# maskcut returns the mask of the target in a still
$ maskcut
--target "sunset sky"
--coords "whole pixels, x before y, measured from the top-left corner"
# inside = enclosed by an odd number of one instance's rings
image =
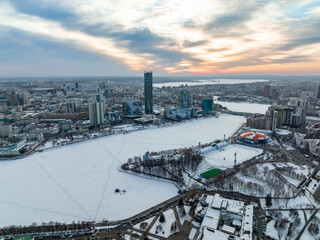
[[[248,0],[244,1],[224,0],[92,0],[0,0],[0,76],[64,76],[141,75],[142,70],[153,70],[159,75],[242,74],[320,74],[320,1],[304,0]]]

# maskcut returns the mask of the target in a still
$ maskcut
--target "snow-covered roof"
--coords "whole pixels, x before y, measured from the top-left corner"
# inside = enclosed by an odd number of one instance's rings
[[[224,198],[219,195],[221,194],[215,194],[213,200],[211,204],[211,207],[217,209],[225,208],[227,212],[233,213],[238,215],[242,215],[243,213],[244,206],[244,202],[230,199]]]
[[[202,222],[202,225],[200,225],[204,227],[217,228],[218,226],[220,215],[220,211],[212,208],[208,207],[206,214]]]
[[[233,219],[232,224],[232,225],[237,226],[241,226],[241,221],[237,219]]]
[[[189,234],[188,240],[189,239],[194,239],[195,236],[197,232],[197,229],[196,228],[192,228]]]
[[[219,209],[221,208],[221,206],[223,199],[220,195],[221,194],[216,194],[215,193],[214,198],[211,205],[212,208]]]
[[[285,129],[284,129],[276,129],[278,135],[288,135],[293,132],[290,131]]]
[[[212,146],[209,146],[202,148],[198,151],[201,153],[202,153],[202,154],[210,151],[214,149],[213,148]]]
[[[236,229],[233,227],[227,225],[223,225],[221,229],[221,231],[223,231],[229,233],[233,233],[234,234]]]
[[[203,230],[202,235],[202,239],[201,237],[201,233],[197,239],[207,240],[211,240],[215,239],[220,240],[228,240],[230,235],[215,229],[207,228],[205,227]],[[234,239],[236,240],[240,240],[242,238],[235,237]]]
[[[243,216],[241,232],[241,237],[246,240],[251,240],[252,238],[253,220],[253,205],[249,205],[245,207],[244,215]]]

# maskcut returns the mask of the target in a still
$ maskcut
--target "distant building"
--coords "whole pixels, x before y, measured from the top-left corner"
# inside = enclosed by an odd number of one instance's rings
[[[2,124],[4,125],[0,125],[0,137],[9,137],[12,133],[12,125],[10,124]]]
[[[78,93],[79,89],[79,83],[77,82],[75,82],[75,91],[77,91]]]
[[[317,99],[320,99],[320,83],[317,87],[316,94]]]
[[[269,85],[265,85],[263,89],[263,97],[269,98],[271,95],[271,86]]]
[[[279,97],[279,93],[278,89],[274,88],[272,88],[271,91],[271,98],[274,99],[278,99]]]
[[[76,111],[76,103],[74,102],[68,102],[67,105],[67,112],[70,113],[75,113]]]
[[[153,73],[152,71],[150,72],[144,72],[144,89],[145,107],[145,114],[153,114]]]
[[[213,110],[213,103],[214,103],[212,98],[206,98],[202,100],[202,109],[204,114],[211,114]]]
[[[56,94],[56,89],[52,88],[35,88],[29,91],[34,94],[45,94],[45,95],[49,93],[54,94]]]
[[[105,89],[104,93],[104,97],[106,98],[110,98],[113,97],[113,89]]]
[[[105,102],[103,98],[102,94],[98,93],[97,92],[94,96],[93,100],[90,104],[89,102],[89,110],[90,126],[96,126],[101,124],[104,122],[105,106]]]
[[[189,108],[190,106],[190,94],[189,87],[186,87],[180,90],[180,108]]]
[[[60,127],[61,131],[66,132],[64,131],[68,131],[72,129],[72,121],[70,120],[64,120],[60,122]]]
[[[140,117],[142,114],[142,101],[138,100],[134,101],[126,101],[122,103],[122,112],[124,117]]]
[[[16,93],[13,91],[7,96],[7,105],[10,106],[17,106],[17,101],[18,103]]]
[[[251,116],[247,118],[247,123],[245,124],[249,127],[256,129],[265,129],[266,127],[265,128],[266,122],[265,124],[266,118],[263,116],[257,115],[259,116],[254,115],[252,116]]]
[[[122,121],[121,119],[120,112],[118,111],[110,111],[112,112],[107,112],[106,117],[109,123],[112,124],[120,123]]]
[[[175,121],[189,119],[197,117],[197,109],[195,108],[166,108],[165,111],[164,115],[166,119],[172,120]]]

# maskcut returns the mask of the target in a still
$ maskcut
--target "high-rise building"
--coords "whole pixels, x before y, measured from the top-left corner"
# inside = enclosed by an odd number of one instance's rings
[[[272,88],[271,91],[271,98],[274,99],[278,99],[279,97],[279,90],[275,88]]]
[[[77,82],[75,82],[75,91],[77,91],[78,93],[79,89],[79,83]]]
[[[213,99],[211,98],[206,98],[202,100],[202,109],[204,114],[211,114],[213,109]]]
[[[74,102],[68,102],[67,105],[67,112],[70,113],[75,113],[76,111],[76,103]]]
[[[180,107],[183,108],[190,108],[190,94],[189,87],[186,87],[180,90]]]
[[[103,123],[105,118],[104,119],[105,111],[105,102],[101,93],[96,93],[91,103],[89,103],[89,112],[90,124],[91,126],[95,126],[99,125]]]
[[[7,97],[7,105],[10,106],[17,106],[18,104],[18,100],[17,95],[15,91],[12,91]]]
[[[317,99],[320,99],[320,85],[318,85],[317,88],[316,95]]]
[[[269,98],[271,95],[271,86],[269,85],[265,85],[263,89],[263,97]]]
[[[153,112],[153,75],[152,71],[150,72],[144,72],[144,89],[145,107],[145,114],[152,114]]]

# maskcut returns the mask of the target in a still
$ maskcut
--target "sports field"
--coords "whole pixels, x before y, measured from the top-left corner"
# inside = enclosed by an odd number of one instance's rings
[[[207,171],[200,174],[200,176],[205,178],[207,179],[212,178],[212,177],[217,175],[220,174],[221,170],[216,168],[212,168],[214,169],[211,169]]]

